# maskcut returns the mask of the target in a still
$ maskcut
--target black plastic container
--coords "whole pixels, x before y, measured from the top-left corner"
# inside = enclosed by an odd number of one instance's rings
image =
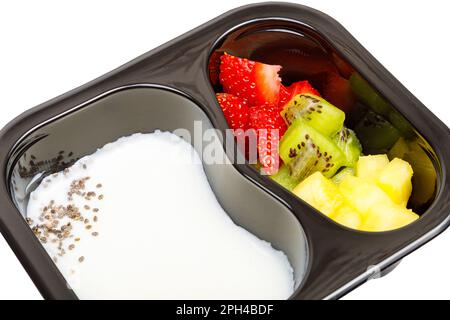
[[[27,111],[7,125],[0,133],[0,163],[1,167],[0,200],[0,229],[44,297],[51,299],[75,299],[76,295],[68,288],[64,279],[25,221],[27,196],[37,185],[30,180],[38,172],[51,173],[68,166],[75,160],[122,136],[137,132],[151,132],[155,129],[172,130],[178,128],[193,130],[193,120],[202,120],[204,129],[214,127],[223,132],[228,127],[213,92],[221,89],[217,81],[217,58],[223,51],[269,63],[284,63],[283,80],[307,78],[320,84],[320,73],[332,69],[339,73],[355,72],[369,83],[373,94],[383,102],[383,110],[374,110],[390,118],[407,138],[414,141],[431,166],[416,174],[425,175],[433,181],[425,197],[412,206],[422,216],[417,222],[398,230],[381,233],[369,233],[350,230],[333,222],[247,164],[205,165],[209,181],[219,200],[235,222],[286,252],[295,270],[296,290],[292,299],[330,299],[339,298],[378,272],[386,272],[404,257],[446,229],[449,223],[450,203],[449,184],[450,170],[450,130],[427,109],[386,70],[337,22],[320,12],[300,5],[281,3],[265,3],[238,8],[225,14],[83,86]],[[311,64],[315,65],[307,73],[300,62]],[[349,119],[351,125],[358,113],[354,112]],[[361,100],[361,111],[366,108]]]

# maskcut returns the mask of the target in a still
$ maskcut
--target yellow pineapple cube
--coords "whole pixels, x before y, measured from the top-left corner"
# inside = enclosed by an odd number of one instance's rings
[[[418,215],[407,209],[399,205],[393,204],[380,203],[371,207],[368,212],[363,224],[359,229],[363,231],[376,232],[381,232],[385,231],[394,230],[405,226],[413,222],[420,217]]]
[[[361,216],[357,210],[346,204],[342,204],[339,208],[336,209],[335,213],[329,217],[338,223],[352,229],[360,229],[360,228],[362,224],[362,220]]]
[[[321,172],[316,172],[304,180],[294,188],[292,192],[313,207],[329,217],[333,212],[334,214],[335,209],[340,206],[343,200],[336,185],[324,176]]]
[[[376,184],[369,181],[365,179],[358,177],[350,176],[346,176],[339,186],[339,190],[346,200],[349,205],[353,207],[361,214],[364,220],[366,216],[369,208],[377,204],[383,203],[388,204],[392,204],[392,201],[388,195],[380,188]]]
[[[356,176],[362,178],[372,181],[376,181],[377,177],[380,172],[389,162],[389,160],[386,154],[378,155],[361,156],[358,161],[356,165]]]
[[[378,179],[378,184],[390,197],[395,203],[405,207],[411,194],[412,190],[412,184],[411,179],[413,175],[413,170],[410,164],[407,162],[398,158],[394,158],[388,165],[383,168],[379,174]]]

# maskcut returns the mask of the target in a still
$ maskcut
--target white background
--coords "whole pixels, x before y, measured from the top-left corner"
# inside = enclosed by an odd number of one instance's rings
[[[138,1],[15,1],[2,1],[0,9],[0,127],[25,110],[84,83],[173,38],[203,23],[232,8],[247,3],[243,1]],[[389,70],[445,123],[450,126],[449,79],[450,72],[448,32],[450,28],[449,10],[445,1],[415,1],[305,0],[301,2],[323,11],[339,21]],[[450,230],[404,260],[396,270],[385,278],[369,282],[351,293],[345,298],[360,299],[419,299],[437,298],[450,299],[450,249]],[[2,237],[0,235],[0,299],[41,299],[40,295]]]

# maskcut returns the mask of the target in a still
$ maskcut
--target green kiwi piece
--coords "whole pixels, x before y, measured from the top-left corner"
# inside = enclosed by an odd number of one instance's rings
[[[348,176],[355,176],[355,169],[352,167],[344,167],[346,168],[342,168],[337,174],[332,177],[332,182],[334,182],[336,184],[340,184],[343,179]]]
[[[291,175],[290,168],[287,166],[283,164],[279,169],[277,173],[269,177],[281,185],[285,188],[291,191],[297,186],[300,181],[292,176]]]
[[[346,157],[337,145],[333,142],[331,138],[327,137],[309,125],[309,123],[300,118],[293,122],[284,135],[280,142],[280,156],[283,161],[289,168],[293,178],[301,181],[316,171],[322,172],[325,177],[332,177],[340,167],[344,165],[346,161]]]
[[[362,147],[354,131],[345,127],[343,127],[334,137],[334,141],[338,147],[342,150],[346,157],[346,161],[345,166],[351,167],[355,165],[359,158],[362,152]]]
[[[310,94],[299,94],[292,99],[284,108],[281,114],[287,125],[291,125],[297,118],[302,118],[312,127],[321,133],[327,136],[333,135],[342,128],[345,118],[345,113],[325,100],[317,96]]]
[[[356,134],[360,141],[366,154],[375,153],[373,154],[382,153],[387,153],[388,151],[400,137],[400,132],[388,121],[383,117],[373,112],[369,111],[360,121],[356,126],[355,129]]]

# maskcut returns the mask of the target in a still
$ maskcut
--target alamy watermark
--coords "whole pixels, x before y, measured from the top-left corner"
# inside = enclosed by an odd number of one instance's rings
[[[243,164],[247,163],[264,167],[260,170],[262,174],[270,174],[277,171],[279,166],[279,153],[278,149],[279,133],[279,129],[250,129],[246,130],[238,129],[226,129],[224,134],[220,130],[212,128],[204,128],[203,121],[194,121],[193,129],[179,128],[172,131],[174,142],[180,142],[185,141],[193,146],[195,151],[188,155],[184,153],[180,153],[178,148],[174,148],[173,153],[166,155],[165,160],[171,163],[177,164],[184,163],[204,164],[208,165],[217,164]],[[270,172],[266,169],[268,167],[272,168]]]

